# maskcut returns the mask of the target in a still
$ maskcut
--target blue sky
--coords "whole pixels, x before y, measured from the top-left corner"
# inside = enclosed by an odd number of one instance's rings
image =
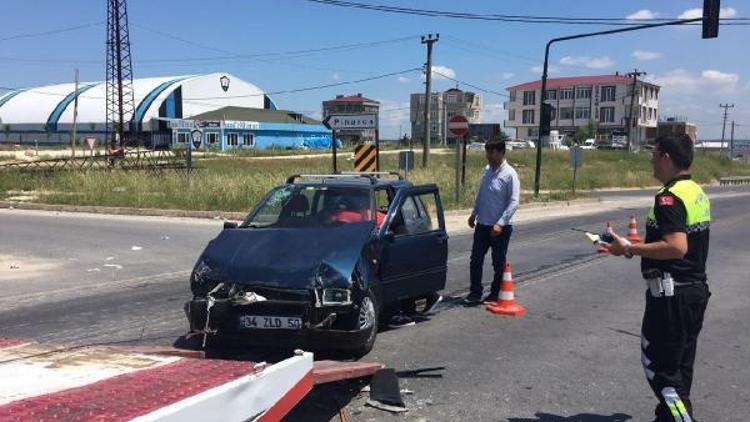
[[[358,79],[423,66],[426,51],[418,36],[439,31],[441,37],[434,50],[434,64],[456,79],[502,93],[507,86],[539,78],[545,42],[552,37],[603,29],[597,26],[546,25],[472,21],[390,14],[321,5],[300,0],[217,0],[210,2],[191,0],[129,0],[129,8],[135,77],[206,73],[216,71],[231,72],[269,92]],[[655,82],[662,84],[661,116],[683,115],[698,123],[700,137],[720,136],[722,111],[718,103],[735,103],[730,117],[738,122],[737,136],[750,137],[750,61],[747,44],[750,26],[722,26],[719,39],[701,40],[699,28],[666,28],[564,43],[554,47],[551,57],[553,76],[615,73],[640,68]],[[0,38],[86,24],[95,25],[59,34],[0,41],[0,87],[23,87],[72,81],[74,67],[80,67],[82,80],[101,80],[104,76],[104,25],[106,1],[102,0],[32,0],[4,5]],[[612,2],[581,0],[470,1],[360,0],[367,3],[478,13],[605,17],[652,16],[662,18],[677,17],[689,9],[703,7],[701,0]],[[409,131],[408,106],[409,93],[423,91],[422,76],[417,71],[355,85],[274,96],[280,107],[319,116],[321,101],[339,94],[361,93],[382,102],[381,130],[385,138]],[[270,56],[252,59],[199,60],[207,57],[302,50],[347,44],[389,40],[411,38],[377,45],[325,53]],[[484,93],[484,121],[503,122],[503,97]],[[722,5],[729,17],[750,17],[750,4],[725,0]],[[455,86],[455,82],[438,79],[433,82],[436,91]],[[164,59],[187,59],[175,63]]]

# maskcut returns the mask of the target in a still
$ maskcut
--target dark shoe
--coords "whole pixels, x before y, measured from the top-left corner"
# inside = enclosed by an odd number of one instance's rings
[[[482,300],[482,304],[486,305],[495,304],[498,300],[498,296],[493,294],[489,294],[483,299]]]
[[[396,329],[408,326],[412,326],[415,325],[415,321],[411,318],[403,314],[399,314],[392,317],[387,326],[392,329]]]
[[[425,304],[422,314],[427,315],[434,314],[436,309],[443,299],[444,298],[440,295],[436,293],[428,297]]]
[[[481,299],[480,301],[481,296],[475,296],[470,294],[464,298],[463,301],[464,306],[470,307],[475,306],[479,306],[477,305],[481,304]]]

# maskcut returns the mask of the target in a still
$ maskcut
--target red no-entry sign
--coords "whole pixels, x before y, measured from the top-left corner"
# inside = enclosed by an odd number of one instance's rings
[[[465,136],[468,132],[469,128],[469,122],[467,118],[463,116],[454,116],[448,121],[447,128],[451,135],[457,137],[461,137]]]

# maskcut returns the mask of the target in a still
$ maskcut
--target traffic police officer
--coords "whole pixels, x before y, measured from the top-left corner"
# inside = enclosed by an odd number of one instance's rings
[[[655,412],[657,421],[692,421],[692,407],[690,397],[697,338],[702,327],[704,314],[710,294],[706,281],[706,261],[709,245],[710,203],[700,186],[692,181],[689,170],[693,159],[693,142],[687,135],[677,136],[669,135],[656,139],[652,157],[654,176],[665,184],[657,193],[648,215],[645,244],[632,244],[616,235],[610,251],[615,255],[641,255],[641,269],[649,287],[646,293],[646,304],[642,325],[642,362],[647,379],[659,400]]]

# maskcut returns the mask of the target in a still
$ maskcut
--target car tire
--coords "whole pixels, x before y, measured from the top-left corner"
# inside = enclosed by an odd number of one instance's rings
[[[372,292],[368,289],[363,296],[357,314],[357,328],[366,327],[367,332],[367,336],[365,341],[354,349],[354,353],[356,357],[362,357],[371,351],[374,346],[378,331],[379,313],[378,307]]]

